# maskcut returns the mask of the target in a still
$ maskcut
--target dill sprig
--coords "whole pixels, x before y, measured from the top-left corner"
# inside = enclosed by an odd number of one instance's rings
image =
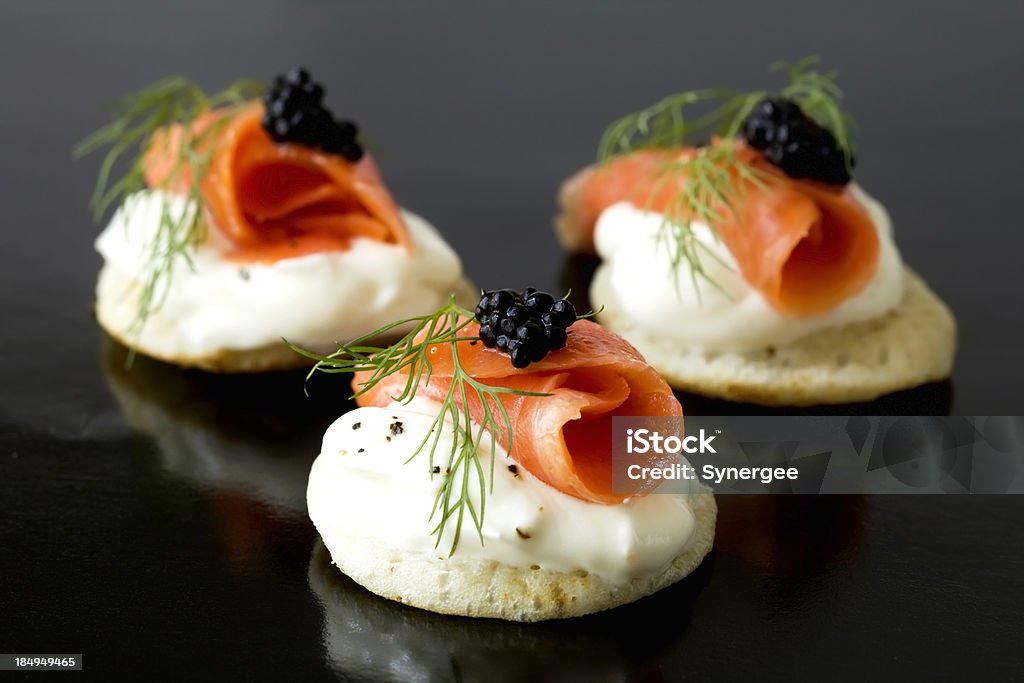
[[[728,212],[735,214],[749,183],[759,187],[772,180],[772,176],[746,163],[736,154],[734,145],[730,141],[722,144],[714,144],[696,149],[693,154],[661,162],[652,175],[649,202],[662,194],[666,185],[674,184],[678,189],[672,193],[662,211],[663,216],[655,239],[668,251],[670,268],[678,294],[680,282],[678,275],[684,263],[689,265],[691,284],[699,300],[701,295],[700,280],[725,293],[717,282],[709,273],[702,257],[707,256],[723,268],[732,269],[730,265],[704,241],[698,237],[692,223],[698,221],[707,226],[715,240],[719,239],[714,226]]]
[[[646,108],[629,114],[615,121],[606,128],[599,144],[598,158],[602,161],[643,149],[659,149],[681,147],[711,133],[725,137],[732,137],[739,131],[740,125],[765,93],[740,93],[723,89],[709,89],[675,93]],[[686,110],[696,105],[718,102],[718,106],[692,119],[688,115]]]
[[[790,82],[779,91],[780,96],[796,101],[804,112],[819,124],[833,133],[840,149],[844,154],[848,168],[852,169],[855,153],[853,138],[856,131],[856,123],[851,115],[843,110],[841,104],[843,93],[836,83],[839,73],[837,69],[821,72],[814,68],[819,60],[816,56],[808,56],[793,64],[777,62],[771,66],[772,71],[785,73]]]
[[[700,260],[703,253],[723,264],[721,258],[694,233],[693,221],[704,222],[718,241],[715,223],[725,218],[724,211],[738,217],[737,208],[747,188],[773,182],[777,177],[751,164],[737,154],[734,139],[757,104],[772,93],[761,90],[743,92],[725,89],[704,89],[673,94],[644,109],[629,114],[613,122],[605,131],[599,144],[598,159],[601,164],[639,150],[662,149],[681,149],[688,145],[706,143],[694,150],[658,164],[651,177],[642,179],[635,191],[646,195],[648,210],[655,200],[670,192],[656,239],[669,250],[670,268],[678,290],[680,269],[688,264],[694,291],[700,296],[699,279],[721,290]],[[770,71],[784,73],[789,81],[775,94],[796,102],[805,114],[833,133],[849,168],[854,160],[853,133],[856,125],[841,106],[843,94],[836,84],[837,71],[818,71],[818,57],[810,56],[792,64],[776,62]]]
[[[428,451],[430,476],[444,472],[429,518],[438,521],[431,532],[436,538],[435,547],[439,547],[449,522],[454,518],[454,527],[449,556],[453,555],[459,542],[464,519],[469,516],[483,544],[483,523],[487,493],[493,486],[497,444],[501,444],[507,454],[512,450],[512,427],[510,417],[500,398],[505,395],[540,396],[549,395],[485,384],[473,378],[463,366],[459,351],[460,343],[479,341],[478,337],[464,331],[474,320],[474,313],[457,305],[452,295],[447,305],[432,313],[397,321],[345,344],[329,355],[319,355],[290,344],[292,349],[316,362],[306,381],[317,372],[346,374],[369,372],[369,377],[360,383],[353,398],[369,392],[381,381],[397,372],[407,374],[403,390],[392,400],[409,404],[422,384],[429,383],[433,370],[432,355],[442,347],[449,348],[452,365],[452,380],[429,431],[406,462],[411,461],[424,451]],[[394,344],[384,347],[367,344],[374,338],[391,336],[408,327],[407,332]],[[437,453],[442,431],[447,427],[454,436],[448,453]],[[479,453],[485,439],[489,440],[490,472],[485,472]],[[471,404],[474,400],[481,406],[481,419],[476,426],[472,421]],[[444,459],[444,466],[435,467],[435,459]],[[474,500],[473,493],[478,493],[479,506]]]
[[[129,211],[132,203],[124,200],[146,188],[144,159],[155,143],[165,145],[163,151],[175,160],[156,189],[178,188],[187,179],[185,190],[186,210],[174,211],[166,198],[161,208],[160,224],[155,235],[143,248],[146,254],[137,314],[133,333],[138,334],[151,314],[157,310],[169,291],[173,269],[180,258],[192,269],[191,254],[205,238],[201,185],[214,155],[216,138],[242,105],[262,91],[263,85],[253,80],[239,80],[220,92],[208,95],[197,85],[183,77],[172,77],[154,83],[115,102],[112,121],[87,137],[74,148],[75,159],[106,148],[90,203],[96,221],[100,221],[112,206],[122,206],[122,210]],[[222,114],[200,131],[192,130],[197,117],[219,108]],[[166,133],[173,124],[180,124],[180,133],[175,140]],[[118,162],[127,162],[127,169],[121,176],[113,178]]]

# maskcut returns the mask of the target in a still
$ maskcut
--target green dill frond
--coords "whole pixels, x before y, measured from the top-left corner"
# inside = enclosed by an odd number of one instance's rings
[[[473,312],[459,307],[452,295],[447,305],[430,314],[397,321],[345,344],[329,355],[320,355],[289,344],[293,350],[316,362],[306,381],[317,372],[350,374],[365,372],[370,375],[359,384],[354,397],[368,393],[384,379],[396,373],[404,373],[406,379],[401,391],[391,398],[397,402],[409,403],[429,380],[433,371],[431,349],[439,345],[449,348],[452,365],[452,380],[429,431],[410,457],[409,462],[426,450],[431,473],[436,466],[445,473],[428,518],[436,523],[432,532],[439,547],[450,521],[454,520],[449,556],[453,555],[460,540],[463,523],[468,517],[483,543],[482,531],[487,495],[493,486],[494,468],[498,444],[509,454],[513,448],[511,419],[501,399],[503,395],[544,396],[549,395],[483,384],[470,376],[462,364],[458,348],[462,342],[478,342],[479,338],[464,331],[474,320]],[[407,330],[397,342],[385,347],[367,344],[372,339],[394,335],[402,330]],[[453,435],[452,445],[447,451],[439,448],[442,432],[447,429]],[[489,472],[485,470],[479,454],[486,441],[490,454]],[[471,410],[474,404],[481,406],[480,424],[473,423]]]
[[[175,149],[169,149],[172,142],[171,135],[157,136],[168,148],[162,150],[175,160],[157,190],[181,186],[187,168],[189,181],[185,193],[188,209],[173,213],[168,201],[163,203],[158,231],[145,248],[147,256],[143,269],[142,286],[133,332],[137,334],[151,314],[159,308],[168,292],[175,263],[182,259],[191,268],[191,255],[205,237],[201,208],[202,202],[201,185],[214,153],[214,141],[240,106],[261,92],[264,86],[252,80],[240,80],[222,91],[207,96],[198,85],[182,77],[171,77],[157,82],[114,103],[112,121],[82,140],[72,151],[76,159],[105,149],[90,203],[95,221],[100,222],[112,207],[121,206],[128,210],[124,200],[146,188],[144,158],[155,142],[154,134],[178,123],[182,131]],[[193,124],[200,115],[224,107],[224,115],[200,132],[193,131]],[[128,169],[118,177],[114,177],[115,169],[126,164]]]
[[[650,177],[639,181],[636,191],[651,199],[663,197],[665,188],[676,188],[662,210],[663,220],[658,231],[658,239],[669,251],[671,273],[678,290],[680,269],[687,265],[695,292],[700,295],[698,281],[703,280],[717,288],[701,261],[703,254],[719,259],[694,233],[693,222],[706,224],[718,240],[714,225],[728,212],[735,215],[737,206],[747,188],[773,182],[773,176],[741,159],[736,153],[734,139],[757,104],[774,93],[761,90],[745,92],[722,89],[705,89],[674,94],[617,120],[606,129],[598,146],[598,162],[605,165],[617,157],[641,150],[660,149],[682,149],[689,145],[702,145],[692,154],[684,154],[659,166]],[[850,168],[854,157],[853,136],[855,125],[852,118],[841,108],[842,92],[835,83],[837,71],[818,71],[818,57],[810,56],[793,64],[775,63],[770,70],[786,74],[788,82],[774,94],[797,102],[803,111],[820,125],[832,132]]]
[[[832,132],[846,159],[847,167],[852,168],[855,152],[853,138],[856,131],[856,124],[852,116],[843,110],[841,104],[843,93],[836,83],[839,74],[838,70],[819,71],[814,67],[820,62],[817,56],[808,56],[792,64],[777,62],[772,65],[772,71],[785,73],[790,82],[779,91],[780,96],[796,101],[804,112],[822,126]]]

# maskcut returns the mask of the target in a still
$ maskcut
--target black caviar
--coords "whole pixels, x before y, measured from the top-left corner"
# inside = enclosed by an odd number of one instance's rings
[[[364,153],[362,146],[357,142],[358,128],[352,121],[335,119],[332,113],[323,103],[324,87],[312,79],[308,71],[301,67],[294,67],[285,74],[277,77],[263,98],[265,109],[262,126],[275,142],[288,142],[321,149],[327,153],[339,155],[352,162],[360,161]]]
[[[743,127],[743,137],[750,146],[760,151],[767,160],[792,178],[805,178],[833,185],[846,185],[851,179],[849,164],[833,133],[806,115],[796,102],[780,97],[768,97],[759,102],[745,121]]]
[[[514,368],[525,368],[531,363],[541,360],[551,351],[563,348],[568,340],[567,330],[577,319],[576,310],[570,302],[528,287],[520,293],[510,289],[483,292],[475,312],[476,319],[480,324],[479,337],[488,348],[497,348],[509,354]]]

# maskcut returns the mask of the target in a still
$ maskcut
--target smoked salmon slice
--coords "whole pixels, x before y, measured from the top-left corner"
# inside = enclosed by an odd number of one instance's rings
[[[832,186],[812,181],[792,179],[764,160],[758,152],[737,141],[737,156],[761,172],[765,182],[757,183],[732,175],[738,191],[734,194],[732,210],[722,205],[713,208],[718,220],[711,226],[731,253],[744,280],[776,310],[789,316],[825,314],[864,289],[874,275],[879,255],[879,238],[868,212],[847,187]],[[598,217],[608,207],[623,200],[652,211],[663,211],[687,179],[678,174],[669,182],[658,182],[659,172],[669,162],[696,153],[693,148],[642,150],[612,160],[603,166],[586,167],[564,183],[560,192],[561,215],[558,220],[559,231],[566,248],[582,252],[594,251],[594,230]]]
[[[322,151],[293,144],[274,142],[261,127],[262,106],[256,102],[235,113],[218,129],[211,129],[224,113],[214,111],[197,118],[192,128],[195,136],[212,131],[205,143],[215,146],[201,186],[206,212],[214,226],[235,246],[227,257],[235,261],[268,263],[313,253],[348,249],[353,239],[366,238],[411,249],[411,241],[400,212],[369,155],[354,163]],[[177,163],[182,130],[178,124],[155,134],[142,164],[147,185],[184,193],[192,182],[192,170]]]
[[[682,408],[665,381],[627,341],[593,322],[581,319],[570,327],[568,345],[523,369],[513,368],[507,355],[478,343],[459,342],[459,360],[464,370],[477,381],[490,385],[551,395],[545,396],[503,395],[501,399],[509,415],[513,432],[511,456],[520,466],[559,491],[589,502],[614,504],[650,489],[643,489],[629,496],[612,493],[612,417],[617,416],[682,416]],[[433,370],[429,382],[422,382],[415,395],[442,401],[452,383],[452,363],[450,346],[444,343],[428,350]],[[404,388],[408,375],[395,372],[356,399],[359,406],[387,406]],[[678,455],[651,453],[636,456],[640,466],[663,467],[678,461]],[[480,419],[482,411],[479,401],[471,398],[470,409],[475,421]],[[357,391],[370,373],[356,373],[352,386]],[[479,327],[473,322],[464,329],[465,336],[475,335]]]

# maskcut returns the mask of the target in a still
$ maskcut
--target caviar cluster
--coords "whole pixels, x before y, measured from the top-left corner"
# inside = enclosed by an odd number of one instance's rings
[[[761,151],[765,158],[791,178],[806,178],[833,185],[846,185],[851,179],[845,155],[839,146],[833,133],[807,116],[796,102],[781,97],[769,97],[761,101],[744,122],[743,135],[749,145]]]
[[[476,309],[475,316],[480,325],[479,337],[488,348],[497,348],[509,353],[513,367],[522,368],[545,357],[548,352],[564,347],[567,341],[567,330],[577,319],[575,308],[568,300],[558,299],[547,293],[528,288],[521,293],[508,289],[484,292]]]
[[[264,97],[265,112],[262,122],[263,128],[275,142],[288,142],[321,149],[327,153],[339,155],[351,162],[358,162],[365,153],[356,140],[358,129],[352,121],[336,120],[330,110],[323,105],[324,88],[321,84],[312,80],[308,71],[300,67],[294,67],[285,74],[276,78]]]

